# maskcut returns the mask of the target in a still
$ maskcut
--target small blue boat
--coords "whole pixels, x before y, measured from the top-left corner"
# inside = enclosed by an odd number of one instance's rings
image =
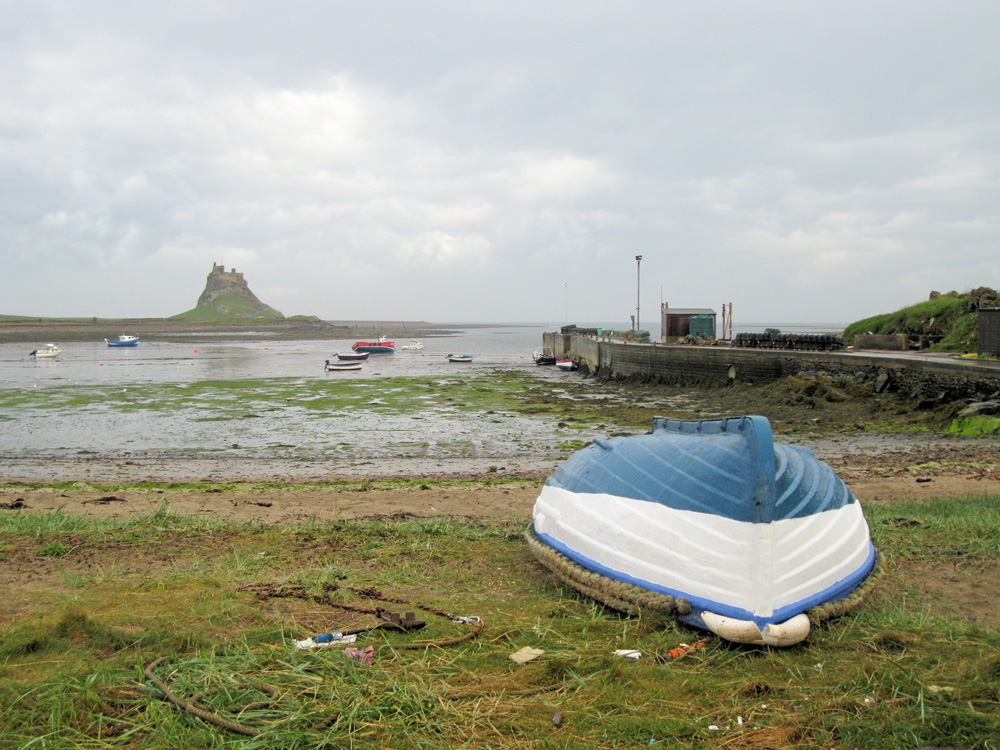
[[[123,347],[129,346],[132,347],[139,345],[139,337],[130,335],[122,335],[115,339],[104,339],[108,346]]]
[[[625,612],[658,611],[736,642],[787,647],[806,638],[812,623],[841,614],[858,605],[877,580],[877,557],[859,501],[829,467],[803,447],[775,443],[766,417],[751,416],[700,421],[655,418],[650,434],[600,440],[570,457],[546,482],[534,506],[533,521],[525,536],[537,558],[575,589]]]
[[[472,355],[467,354],[461,355],[457,355],[449,354],[447,357],[448,361],[456,363],[465,363],[472,362]]]
[[[370,351],[353,351],[351,352],[337,352],[336,357],[342,361],[364,361],[370,358]]]

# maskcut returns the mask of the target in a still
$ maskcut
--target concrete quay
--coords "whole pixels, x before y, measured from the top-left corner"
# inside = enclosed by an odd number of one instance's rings
[[[879,390],[894,390],[910,396],[932,398],[945,402],[967,399],[974,401],[1000,398],[1000,363],[963,359],[955,355],[938,353],[858,351],[837,352],[743,349],[723,345],[711,346],[629,343],[576,334],[544,333],[544,344],[560,358],[571,358],[596,376],[657,382],[674,385],[722,386],[736,382],[764,384],[795,375],[824,375],[863,382],[872,381]]]

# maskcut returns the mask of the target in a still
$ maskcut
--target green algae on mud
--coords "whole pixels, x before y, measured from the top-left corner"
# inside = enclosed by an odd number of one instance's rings
[[[587,429],[597,426],[634,431],[648,429],[654,416],[700,419],[751,413],[767,416],[775,426],[789,433],[806,427],[809,431],[945,429],[953,415],[942,408],[918,409],[914,401],[895,394],[875,394],[862,387],[792,377],[766,386],[740,384],[725,388],[698,388],[597,381],[579,377],[555,381],[527,372],[504,370],[470,376],[393,377],[345,381],[299,378],[274,378],[147,384],[133,384],[128,387],[64,385],[41,389],[0,391],[0,419],[10,419],[12,411],[39,409],[48,411],[189,412],[192,419],[203,421],[237,421],[299,410],[304,417],[373,412],[430,420],[444,412],[481,413],[487,418],[503,411],[568,423]]]
[[[43,389],[0,391],[0,410],[17,408],[58,409],[103,408],[122,412],[173,410],[183,408],[213,408],[213,419],[241,419],[256,410],[297,407],[310,411],[332,411],[370,406],[384,412],[404,413],[439,406],[468,410],[511,406],[509,389],[485,387],[468,378],[448,377],[395,377],[371,380],[331,381],[327,380],[272,378],[225,381],[198,381],[187,383],[134,384],[127,387],[62,385]]]
[[[980,416],[963,417],[955,419],[948,427],[946,431],[950,434],[957,434],[972,437],[977,437],[989,435],[1000,435],[1000,418],[988,416]]]
[[[595,439],[647,432],[655,416],[698,420],[746,414],[763,414],[781,439],[835,441],[838,436],[866,439],[869,446],[889,435],[917,432],[940,436],[956,412],[947,406],[926,409],[898,394],[875,394],[861,387],[793,377],[764,387],[741,384],[724,388],[698,388],[628,383],[576,376],[561,377],[544,367],[519,370],[463,371],[461,375],[378,377],[355,380],[316,378],[272,378],[159,384],[145,383],[116,388],[87,385],[63,385],[40,389],[0,391],[0,469],[11,479],[187,480],[205,477],[314,479],[329,476],[381,476],[479,473],[494,465],[515,472],[539,472]]]

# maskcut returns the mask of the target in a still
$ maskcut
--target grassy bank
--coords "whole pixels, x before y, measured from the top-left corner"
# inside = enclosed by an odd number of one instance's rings
[[[713,642],[676,660],[651,658],[703,635],[671,622],[622,617],[562,587],[532,559],[521,537],[527,519],[463,522],[452,519],[387,519],[272,527],[215,523],[171,514],[169,507],[129,522],[100,522],[58,514],[0,513],[0,747],[74,748],[341,747],[439,748],[714,747],[894,748],[924,746],[994,747],[1000,732],[1000,634],[994,614],[973,620],[949,592],[996,574],[1000,558],[1000,496],[916,503],[888,503],[865,508],[876,544],[887,560],[887,575],[872,598],[857,612],[814,630],[805,644],[780,652]],[[428,624],[417,632],[371,631],[355,645],[375,647],[371,667],[344,657],[341,648],[296,652],[290,642],[320,632],[372,625],[374,607],[414,612]],[[165,700],[164,686],[172,693],[257,736],[212,724]],[[545,651],[539,659],[519,666],[507,657],[525,645]],[[486,628],[480,633],[440,615],[481,616]],[[620,648],[638,649],[646,656],[636,661],[612,656]],[[947,587],[936,593],[933,571],[944,571]]]
[[[930,349],[940,351],[975,351],[978,337],[976,310],[969,306],[967,296],[951,293],[927,301],[921,302],[893,312],[874,316],[851,324],[844,330],[844,337],[851,343],[856,336],[868,333],[889,335],[904,334],[914,337],[925,335],[940,337]]]

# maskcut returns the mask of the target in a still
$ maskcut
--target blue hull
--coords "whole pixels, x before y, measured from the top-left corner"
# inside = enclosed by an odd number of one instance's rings
[[[368,346],[358,346],[353,350],[358,352],[381,353],[394,353],[395,351],[394,347],[372,345]]]
[[[139,344],[139,340],[137,338],[136,340],[124,342],[115,341],[111,340],[107,340],[108,347],[134,347]]]

